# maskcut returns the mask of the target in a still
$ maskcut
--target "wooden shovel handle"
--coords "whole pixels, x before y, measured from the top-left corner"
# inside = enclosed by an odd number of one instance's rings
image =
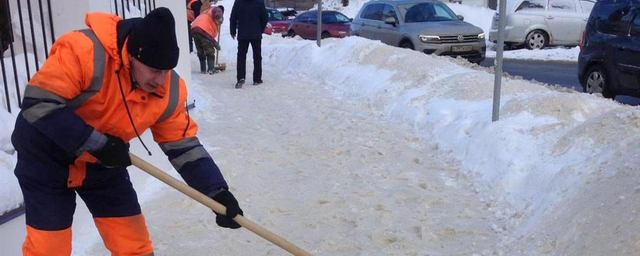
[[[170,186],[184,194],[201,203],[216,212],[224,215],[226,212],[226,207],[182,182],[169,175],[161,170],[133,154],[131,152],[130,155],[133,165],[137,167]],[[240,215],[238,215],[232,219],[245,228],[296,256],[313,256],[309,253],[251,221]]]

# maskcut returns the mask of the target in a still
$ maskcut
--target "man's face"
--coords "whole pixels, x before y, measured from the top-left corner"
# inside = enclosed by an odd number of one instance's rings
[[[160,70],[152,68],[144,64],[131,56],[129,56],[131,61],[131,72],[135,80],[139,83],[139,88],[147,92],[151,93],[156,91],[159,87],[163,85],[166,80],[168,73],[169,75],[170,70]]]

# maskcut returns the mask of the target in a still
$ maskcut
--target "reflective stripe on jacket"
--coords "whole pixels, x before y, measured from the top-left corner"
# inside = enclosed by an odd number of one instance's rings
[[[86,23],[90,29],[68,33],[56,41],[46,62],[30,81],[25,92],[25,102],[12,139],[19,153],[37,159],[36,155],[51,156],[49,160],[70,166],[68,187],[81,186],[86,174],[87,164],[96,162],[96,158],[86,152],[76,158],[74,153],[85,141],[93,129],[119,137],[127,142],[136,136],[123,101],[122,90],[136,127],[141,133],[150,128],[156,141],[188,184],[204,193],[227,186],[218,168],[196,137],[198,126],[186,113],[187,88],[185,83],[174,70],[153,94],[134,88],[131,77],[129,55],[125,46],[119,55],[117,24],[122,20],[117,16],[104,13],[91,13],[86,15]]]

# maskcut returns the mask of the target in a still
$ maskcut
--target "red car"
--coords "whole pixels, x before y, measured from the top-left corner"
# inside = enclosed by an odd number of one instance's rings
[[[286,20],[281,12],[276,9],[267,8],[268,19],[268,23],[266,28],[265,29],[264,33],[270,35],[274,33],[281,33],[285,32],[288,28],[290,24],[290,20]]]
[[[341,38],[346,37],[350,35],[350,23],[352,20],[340,12],[334,11],[322,11],[322,27],[321,38],[326,38],[330,37]],[[297,35],[305,39],[310,39],[314,40],[317,39],[317,11],[309,11],[301,14],[292,21],[287,31],[286,36],[294,37]]]

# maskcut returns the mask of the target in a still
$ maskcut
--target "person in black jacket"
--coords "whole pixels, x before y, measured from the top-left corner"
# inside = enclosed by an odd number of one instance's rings
[[[268,19],[265,5],[262,0],[236,0],[233,6],[230,19],[230,30],[231,36],[235,41],[237,32],[238,45],[237,62],[237,82],[234,88],[240,89],[245,82],[246,66],[246,55],[250,44],[252,48],[253,52],[254,67],[253,74],[253,84],[256,85],[263,83],[262,79],[261,46],[262,33],[266,27]]]

